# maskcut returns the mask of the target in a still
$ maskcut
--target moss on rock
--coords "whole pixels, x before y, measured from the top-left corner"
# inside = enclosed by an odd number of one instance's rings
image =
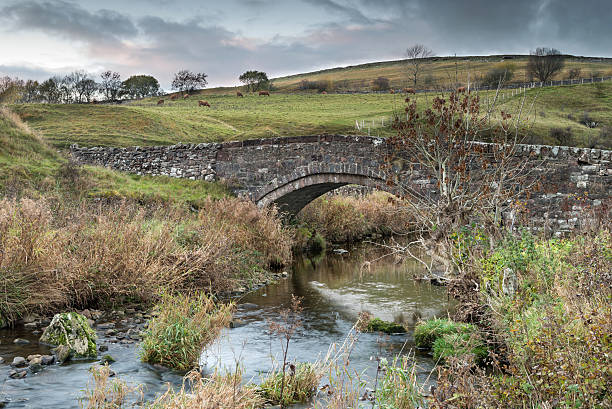
[[[64,345],[70,348],[71,356],[77,358],[94,358],[97,356],[96,337],[95,331],[90,327],[85,317],[75,312],[70,312],[55,315],[41,337],[40,342],[56,346]]]
[[[378,318],[374,318],[369,321],[365,332],[380,332],[388,334],[404,333],[407,331],[403,325],[396,323],[385,321]]]

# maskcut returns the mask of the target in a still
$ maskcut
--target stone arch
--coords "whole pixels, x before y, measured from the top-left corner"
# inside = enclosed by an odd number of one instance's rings
[[[394,193],[380,176],[367,176],[359,174],[343,173],[318,173],[295,177],[294,179],[273,184],[252,195],[255,202],[259,207],[263,207],[273,204],[277,205],[280,211],[288,214],[295,215],[304,207],[309,203],[318,197],[330,191],[343,186],[351,184],[361,185]]]

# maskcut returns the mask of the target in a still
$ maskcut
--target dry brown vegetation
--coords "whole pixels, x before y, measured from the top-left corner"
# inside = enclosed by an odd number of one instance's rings
[[[300,220],[324,236],[326,240],[339,243],[357,241],[375,233],[384,235],[395,234],[404,234],[409,232],[412,220],[407,212],[402,212],[393,196],[384,192],[376,192],[365,195],[359,196],[349,196],[328,194],[312,202],[303,209],[299,216]]]
[[[205,201],[198,216],[180,208],[161,205],[146,207],[125,201],[101,204],[67,204],[45,199],[3,199],[0,203],[0,286],[5,294],[0,304],[0,316],[9,322],[30,311],[59,309],[68,306],[88,306],[119,302],[126,297],[146,302],[155,300],[159,291],[189,291],[202,290],[217,293],[231,290],[238,285],[248,285],[258,282],[271,265],[283,265],[290,261],[291,233],[281,225],[273,209],[259,211],[254,204],[231,199]]]

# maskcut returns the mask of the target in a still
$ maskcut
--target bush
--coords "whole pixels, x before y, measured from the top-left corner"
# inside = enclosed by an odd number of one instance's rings
[[[436,340],[446,335],[455,334],[470,334],[475,332],[476,328],[471,324],[455,322],[449,319],[439,319],[435,318],[420,323],[415,327],[414,336],[416,347],[424,349],[431,349]]]
[[[508,83],[512,80],[514,73],[514,65],[506,63],[501,64],[497,65],[488,71],[485,75],[482,81],[483,85],[487,86],[491,88],[497,88],[500,84],[503,85]]]
[[[373,80],[372,81],[372,90],[375,91],[386,91],[390,89],[390,86],[389,79],[385,77],[379,77]]]
[[[572,131],[570,127],[564,128],[566,129],[560,128],[550,128],[550,136],[556,140],[559,145],[566,146],[572,146],[573,140]]]
[[[324,92],[322,91],[328,92],[334,90],[333,82],[329,80],[322,80],[316,81],[302,80],[299,85],[299,90],[316,90],[319,92]]]
[[[308,401],[316,392],[320,380],[322,376],[321,368],[317,364],[303,363],[289,364],[289,372],[285,377],[285,383],[283,395],[281,398],[281,388],[283,373],[275,370],[271,372],[258,388],[259,393],[268,400],[274,404],[279,404],[283,407],[296,403],[303,403]]]
[[[164,295],[155,308],[159,315],[150,321],[141,344],[141,358],[143,362],[156,363],[177,370],[186,371],[198,366],[199,360],[202,350],[213,342],[218,336],[223,328],[227,327],[231,320],[234,304],[222,304],[215,302],[212,298],[200,292],[190,296],[186,295]]]

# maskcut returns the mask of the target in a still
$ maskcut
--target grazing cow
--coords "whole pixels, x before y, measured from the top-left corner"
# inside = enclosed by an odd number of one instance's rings
[[[408,94],[416,94],[415,90],[412,88],[404,88],[404,90],[403,91]]]
[[[199,100],[198,102],[198,106],[205,106],[210,108],[212,106],[207,102],[209,101],[205,101]]]
[[[236,92],[237,97],[244,97],[244,95],[239,91]]]
[[[159,101],[158,99],[157,105],[163,105],[164,103],[164,99],[160,99]]]
[[[259,96],[270,96],[270,93],[267,91],[259,91]]]
[[[463,87],[458,87],[456,91],[456,93],[465,93],[466,91],[466,87],[462,86]]]
[[[178,94],[174,94],[170,96],[170,100],[174,100],[178,99]]]
[[[189,98],[189,94],[184,94],[183,97],[183,99],[188,99]]]
[[[395,92],[392,88],[389,92],[391,94],[395,94]]]

